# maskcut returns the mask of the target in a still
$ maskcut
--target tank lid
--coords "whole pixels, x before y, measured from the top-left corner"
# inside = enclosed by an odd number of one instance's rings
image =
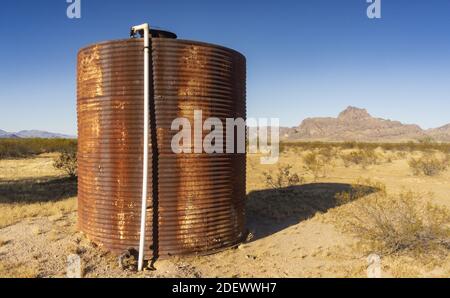
[[[157,29],[150,29],[150,33],[153,39],[154,38],[167,38],[176,39],[177,37],[178,36],[174,33],[168,31]]]

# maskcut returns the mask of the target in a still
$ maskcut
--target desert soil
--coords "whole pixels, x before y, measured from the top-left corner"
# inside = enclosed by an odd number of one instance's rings
[[[244,244],[217,254],[202,257],[176,258],[157,261],[155,265],[156,270],[149,270],[139,273],[119,268],[117,258],[88,240],[76,229],[76,194],[73,189],[74,184],[66,180],[61,173],[52,168],[52,155],[45,155],[34,158],[15,160],[0,160],[0,219],[0,261],[0,277],[66,277],[67,256],[75,253],[81,257],[84,277],[366,277],[367,256],[358,251],[355,238],[339,230],[333,223],[340,218],[338,208],[352,208],[351,203],[335,208],[332,203],[335,194],[346,189],[359,178],[368,178],[386,184],[388,191],[394,193],[406,189],[434,194],[432,200],[435,204],[450,207],[450,170],[435,177],[419,177],[412,174],[408,166],[407,157],[393,158],[392,162],[381,163],[364,169],[358,166],[346,167],[338,160],[334,161],[326,177],[314,181],[313,177],[305,172],[301,158],[306,152],[290,151],[281,154],[279,165],[293,165],[292,171],[304,177],[305,183],[298,188],[302,195],[302,200],[280,198],[275,201],[265,182],[263,172],[275,172],[277,166],[267,166],[259,164],[259,156],[253,155],[248,156],[248,186],[249,200],[247,210],[247,224],[252,237]],[[438,262],[419,261],[410,257],[382,256],[382,275],[386,277],[450,277],[450,256],[445,257]],[[59,181],[64,186],[55,187],[51,181]],[[37,188],[37,199],[32,198]]]

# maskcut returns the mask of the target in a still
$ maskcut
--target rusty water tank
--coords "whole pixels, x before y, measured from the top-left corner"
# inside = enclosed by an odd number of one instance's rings
[[[244,236],[244,212],[246,160],[245,154],[174,154],[171,149],[171,139],[178,131],[171,131],[171,122],[178,117],[188,118],[193,124],[194,110],[202,110],[203,118],[216,117],[225,122],[226,118],[246,118],[246,63],[243,55],[231,49],[207,43],[177,39],[175,35],[169,32],[153,30],[151,34],[151,96],[150,108],[148,188],[148,205],[146,235],[146,259],[174,255],[191,255],[212,253],[238,244]],[[77,95],[78,127],[78,226],[93,241],[116,253],[120,253],[130,248],[138,248],[141,204],[143,151],[143,83],[144,74],[142,37],[98,43],[81,49],[78,54]]]

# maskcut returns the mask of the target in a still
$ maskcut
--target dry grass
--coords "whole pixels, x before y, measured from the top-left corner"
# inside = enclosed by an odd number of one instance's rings
[[[421,157],[417,158],[411,158],[409,161],[409,165],[414,175],[418,175],[433,176],[437,175],[444,171],[448,168],[449,161],[447,156],[444,158],[439,158],[436,154],[430,153],[424,153]]]
[[[77,207],[76,198],[70,198],[65,200],[56,202],[50,202],[27,204],[16,203],[14,204],[0,204],[0,228],[8,226],[18,222],[26,218],[48,216],[53,216],[71,212],[75,211]]]
[[[385,255],[395,254],[400,255],[423,256],[447,256],[450,252],[450,213],[446,208],[429,203],[428,195],[406,191],[390,196],[383,185],[369,182],[362,187],[358,184],[353,187],[352,191],[338,194],[337,199],[342,202],[353,202],[351,208],[343,208],[339,215],[340,219],[339,226],[356,237],[360,241],[361,247],[366,253],[377,253]],[[364,197],[368,186],[377,188],[379,192]],[[355,200],[356,197],[362,197],[361,199]]]
[[[55,154],[47,154],[42,156],[30,159],[22,160],[0,160],[0,229],[30,217],[51,216],[76,211],[76,180],[70,179],[64,176],[62,172],[55,169],[52,164]]]
[[[378,148],[388,151],[415,152],[414,151],[424,152],[429,151],[437,151],[445,153],[450,153],[450,143],[442,143],[426,141],[395,143],[375,143],[353,142],[322,142],[318,141],[302,142],[296,141],[298,142],[282,142],[280,145],[280,152],[285,152],[291,149],[305,151],[326,148],[336,148],[340,150],[355,149],[367,149],[374,150]]]
[[[428,199],[440,206],[450,206],[448,198],[449,172],[444,172],[431,178],[411,175],[408,160],[421,156],[422,152],[417,151],[420,146],[440,146],[443,151],[445,146],[433,144],[401,144],[404,150],[393,145],[365,144],[348,143],[348,144],[316,146],[308,143],[305,147],[290,147],[280,157],[280,166],[260,165],[258,155],[248,157],[247,188],[249,192],[247,203],[249,228],[254,235],[254,239],[239,249],[226,251],[220,254],[182,261],[204,276],[241,276],[320,277],[365,276],[366,262],[360,251],[353,250],[356,241],[360,243],[356,248],[367,252],[380,251],[386,253],[383,257],[383,271],[388,276],[450,276],[450,258],[427,260],[426,266],[419,262],[415,252],[422,251],[425,256],[449,254],[442,236],[447,230],[439,230],[436,222],[444,224],[449,219],[443,215],[439,218],[442,208],[428,205]],[[55,170],[52,165],[54,155],[23,160],[0,160],[0,227],[20,222],[4,229],[4,240],[10,240],[11,244],[3,245],[0,257],[0,277],[64,276],[66,254],[78,253],[87,264],[86,276],[130,276],[126,272],[114,269],[117,264],[116,258],[106,259],[97,247],[91,246],[83,236],[75,233],[76,216],[72,211],[76,210],[76,182],[66,178],[63,173]],[[340,224],[349,226],[353,215],[362,216],[364,208],[376,211],[368,214],[383,214],[389,218],[385,229],[410,236],[387,241],[380,236],[373,244],[362,235],[354,234],[351,229],[342,231]],[[355,166],[345,167],[339,155],[368,148],[378,155],[378,161],[369,167]],[[326,176],[317,177],[305,168],[304,156],[315,151],[329,167]],[[171,276],[192,276],[183,269],[179,269],[179,262],[158,262],[156,275]],[[407,192],[403,192],[404,203],[399,195],[401,188],[428,191],[436,192],[436,196],[432,198],[413,196],[413,204],[408,198]],[[36,260],[24,247],[23,243],[32,243],[34,250],[42,255]],[[359,176],[370,177],[386,184],[376,183],[366,179],[357,181],[358,186],[350,185]],[[303,177],[314,179],[317,183],[305,184]],[[411,220],[418,223],[414,228],[406,229]],[[385,235],[376,230],[371,235]],[[30,217],[39,217],[32,220],[21,220]],[[21,261],[16,264],[11,263],[12,259]],[[35,233],[33,226],[41,227]],[[238,262],[241,266],[228,266]],[[364,225],[372,222],[364,220]],[[79,236],[82,241],[75,241]]]
[[[53,158],[58,155],[54,153],[49,154],[44,154],[34,158],[24,159],[12,159],[0,160],[0,182],[13,181],[29,179],[35,180],[40,179],[47,177],[57,177],[65,175],[60,171],[55,170],[53,166]]]
[[[379,163],[380,156],[376,153],[374,149],[366,148],[364,149],[360,149],[346,153],[341,154],[341,158],[343,161],[345,166],[348,167],[352,165],[356,165],[360,166],[364,169],[371,165],[375,165]]]

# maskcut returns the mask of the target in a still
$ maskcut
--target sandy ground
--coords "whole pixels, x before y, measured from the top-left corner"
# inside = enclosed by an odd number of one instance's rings
[[[70,195],[71,184],[67,184],[62,193],[67,196],[54,202],[54,195],[45,196],[37,202],[29,202],[32,194],[27,191],[27,203],[21,203],[20,196],[10,193],[14,200],[8,200],[8,193],[14,191],[10,184],[31,179],[61,179],[61,174],[51,168],[51,155],[25,160],[0,160],[0,216],[6,216],[13,206],[26,210],[0,226],[0,277],[62,277],[66,275],[67,258],[71,253],[81,256],[84,277],[366,277],[367,256],[358,251],[355,239],[333,225],[338,208],[351,208],[351,204],[335,207],[333,201],[335,194],[345,190],[360,177],[369,178],[385,183],[389,192],[398,192],[405,189],[434,193],[433,203],[450,207],[450,171],[433,178],[412,176],[405,157],[363,169],[357,166],[347,168],[338,161],[333,162],[326,177],[313,182],[313,177],[305,172],[301,160],[302,153],[291,151],[281,156],[279,165],[291,164],[296,172],[305,178],[305,183],[295,188],[299,195],[287,198],[281,196],[277,198],[266,186],[263,171],[275,171],[277,166],[262,166],[258,156],[248,156],[248,192],[247,217],[248,227],[253,237],[239,247],[209,256],[171,259],[156,261],[155,269],[137,273],[119,268],[117,258],[89,241],[76,229],[76,198]],[[382,275],[386,277],[450,277],[450,256],[445,257],[437,262],[419,261],[409,257],[382,256]],[[48,204],[64,204],[51,212],[42,210],[48,208]],[[29,212],[29,208],[42,211]]]

